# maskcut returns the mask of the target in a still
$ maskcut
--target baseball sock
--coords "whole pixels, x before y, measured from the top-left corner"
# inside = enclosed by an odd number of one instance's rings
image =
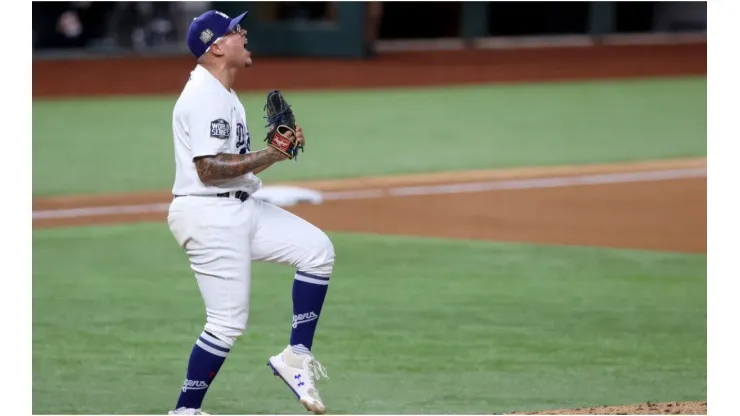
[[[293,314],[292,329],[290,339],[290,344],[294,353],[299,354],[310,354],[314,336],[318,321],[326,295],[328,289],[329,277],[315,275],[299,271],[297,271],[295,277],[292,290],[293,310]]]
[[[182,407],[196,409],[200,409],[205,396],[208,389],[229,353],[230,349],[229,345],[207,332],[203,331],[196,342],[192,350],[188,364],[186,380],[183,385],[176,407],[177,410]]]

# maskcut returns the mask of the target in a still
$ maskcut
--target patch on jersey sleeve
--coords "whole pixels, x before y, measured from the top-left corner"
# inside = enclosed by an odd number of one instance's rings
[[[215,138],[227,140],[230,136],[230,125],[226,120],[222,119],[219,119],[211,121],[210,126],[210,136]]]

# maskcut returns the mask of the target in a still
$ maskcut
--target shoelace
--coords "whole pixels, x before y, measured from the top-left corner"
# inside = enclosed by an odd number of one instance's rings
[[[322,378],[329,378],[326,369],[317,361],[312,358],[309,358],[304,361],[304,368],[308,373],[311,383],[311,385],[315,385],[315,380],[318,380]],[[307,393],[311,396],[316,400],[321,401],[321,398],[317,389],[312,387],[308,389]]]
[[[323,365],[317,361],[309,357],[304,363],[304,369],[308,371],[311,376],[312,380],[318,380],[322,378],[329,379],[327,371]]]

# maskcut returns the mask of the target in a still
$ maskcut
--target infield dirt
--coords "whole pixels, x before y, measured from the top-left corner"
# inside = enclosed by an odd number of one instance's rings
[[[560,409],[528,413],[510,413],[513,414],[547,415],[694,415],[707,414],[707,401],[692,401],[690,402],[672,402],[652,403],[648,402],[634,405],[610,406],[587,407],[570,409]]]

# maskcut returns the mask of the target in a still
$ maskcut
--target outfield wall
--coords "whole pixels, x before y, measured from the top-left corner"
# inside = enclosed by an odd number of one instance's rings
[[[395,87],[490,83],[572,80],[596,78],[651,77],[693,75],[706,75],[706,42],[677,44],[546,47],[490,50],[472,49],[449,51],[389,52],[365,61],[336,59],[262,58],[255,56],[255,66],[237,80],[236,89],[262,91],[274,88],[286,90]],[[174,94],[181,90],[195,61],[187,57],[113,58],[49,60],[34,60],[33,65],[33,98],[152,94]]]

